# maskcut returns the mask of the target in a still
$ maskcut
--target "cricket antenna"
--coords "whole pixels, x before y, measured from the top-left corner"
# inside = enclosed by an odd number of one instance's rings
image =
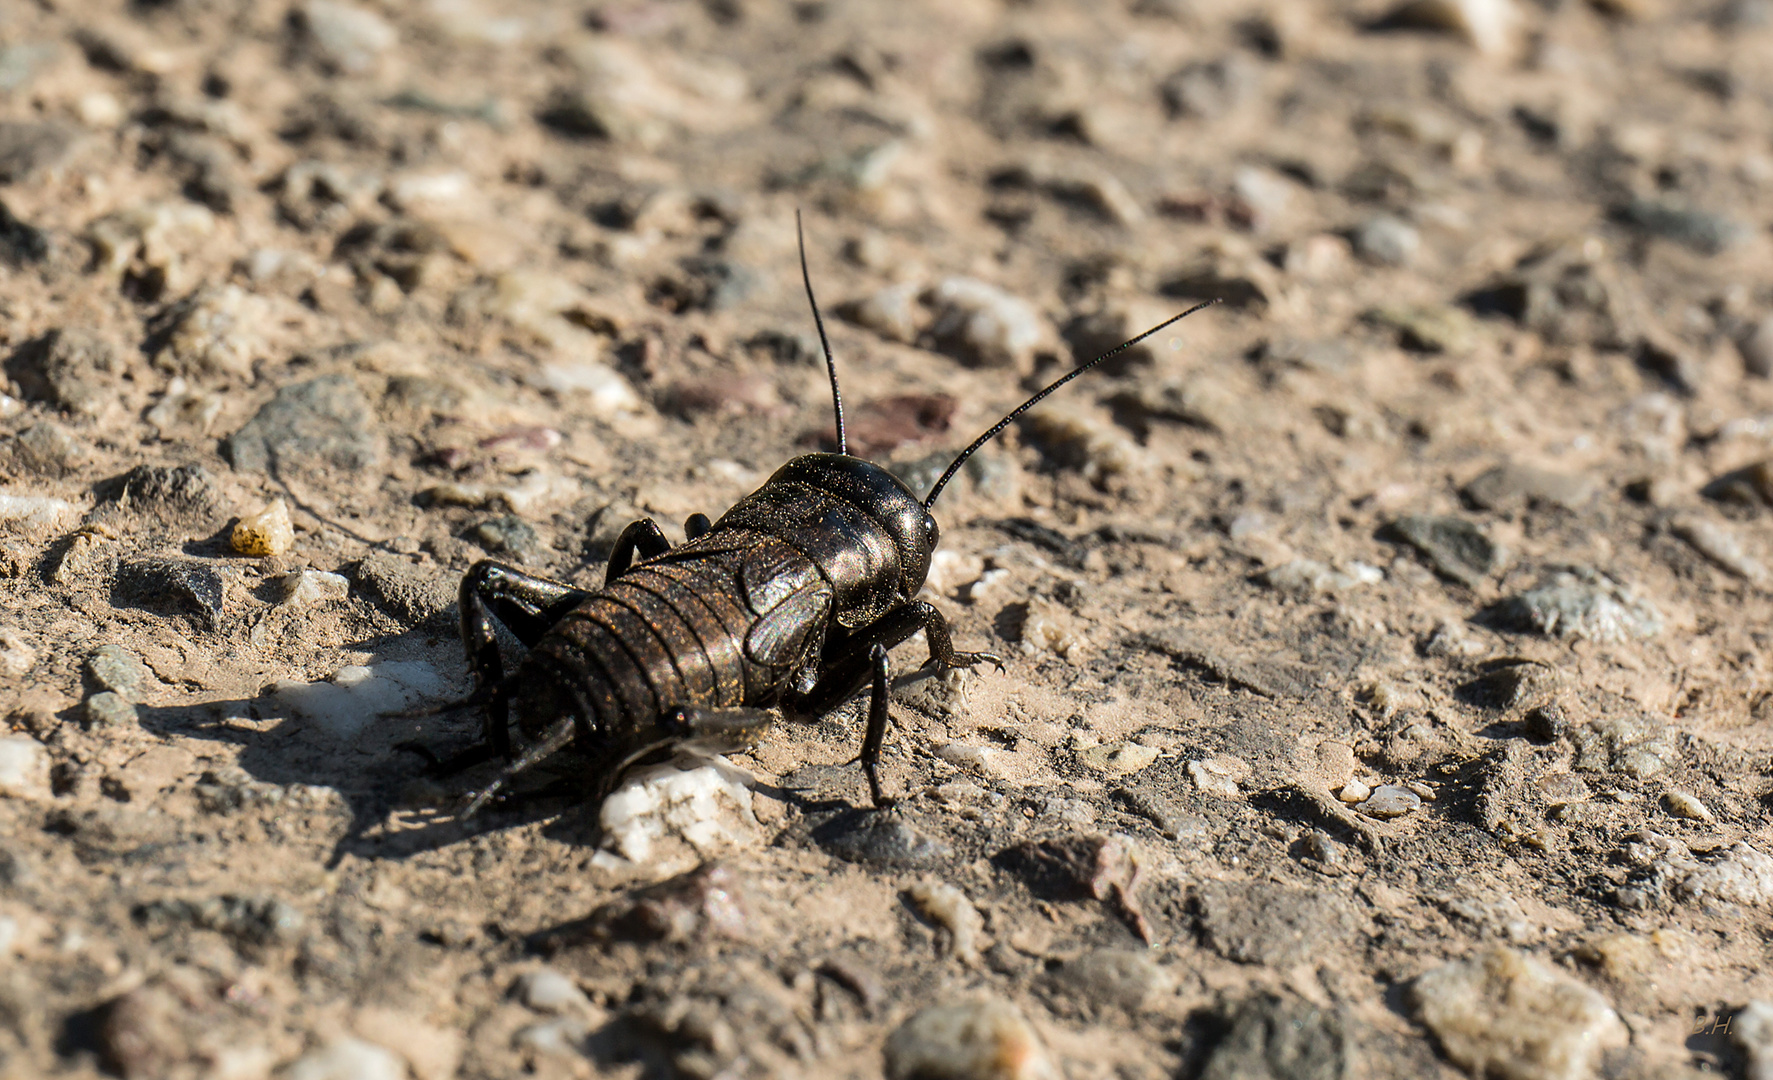
[[[1217,298],[1198,304],[1170,318],[1135,337],[1116,346],[1100,356],[1075,368],[1034,395],[1007,415],[960,453],[937,480],[923,501],[926,509],[932,506],[943,489],[971,455],[996,436],[1021,415],[1061,387],[1102,362],[1149,338],[1189,315],[1220,302]]]
[[[838,454],[848,455],[846,430],[841,392],[834,360],[823,321],[814,295],[809,273],[800,210],[796,208],[796,223],[800,262],[803,275],[803,281],[815,321],[824,355],[831,385],[834,405]]]

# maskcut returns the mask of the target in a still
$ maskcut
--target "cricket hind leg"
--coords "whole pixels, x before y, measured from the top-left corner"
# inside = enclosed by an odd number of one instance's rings
[[[484,560],[475,564],[463,579],[459,594],[461,634],[469,665],[475,680],[475,689],[469,700],[483,703],[483,731],[486,742],[498,756],[510,759],[513,751],[509,730],[509,709],[513,688],[506,676],[494,626],[495,618],[526,646],[534,646],[553,625],[592,594],[572,586],[542,578],[498,562]]]

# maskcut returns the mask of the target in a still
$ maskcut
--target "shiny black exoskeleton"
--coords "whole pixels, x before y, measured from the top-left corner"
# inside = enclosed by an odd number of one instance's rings
[[[944,669],[1000,660],[990,654],[955,652],[944,617],[929,603],[914,598],[923,585],[939,535],[933,516],[897,478],[872,462],[837,454],[809,454],[791,461],[711,526],[692,517],[686,543],[673,549],[652,520],[636,521],[621,533],[602,590],[587,593],[489,561],[478,563],[463,580],[460,602],[463,634],[480,688],[495,688],[486,702],[487,742],[510,758],[508,708],[529,744],[518,769],[572,741],[589,760],[592,785],[605,790],[627,765],[652,752],[688,742],[729,750],[757,739],[779,711],[792,718],[818,719],[873,681],[860,759],[876,806],[885,803],[876,769],[887,722],[888,650],[922,629],[929,644],[929,665]],[[505,680],[490,618],[495,616],[531,648],[512,679]]]
[[[474,565],[460,586],[461,630],[477,689],[465,703],[484,706],[484,742],[456,760],[465,765],[497,755],[509,762],[500,777],[474,797],[464,813],[476,811],[510,778],[570,744],[586,759],[586,786],[601,798],[634,762],[679,746],[732,750],[754,743],[779,714],[816,720],[867,687],[870,705],[859,757],[875,806],[886,805],[877,769],[888,720],[889,650],[922,630],[929,644],[927,666],[942,670],[1000,661],[995,655],[954,650],[947,622],[933,605],[919,599],[940,534],[929,508],[964,460],[1022,413],[1072,378],[1204,305],[1199,305],[1056,380],[963,450],[922,500],[883,467],[846,454],[842,402],[828,343],[824,349],[835,402],[839,453],[807,454],[792,460],[715,522],[697,513],[685,524],[686,542],[673,549],[653,520],[634,521],[618,537],[601,590],[585,591],[487,560]],[[529,649],[516,672],[507,677],[492,623],[496,617]],[[800,264],[822,341],[826,338],[808,277],[803,243]],[[513,709],[523,745],[514,744],[510,732]]]

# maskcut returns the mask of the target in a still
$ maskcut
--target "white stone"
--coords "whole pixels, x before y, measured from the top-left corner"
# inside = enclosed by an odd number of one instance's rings
[[[749,775],[719,757],[707,758],[681,755],[671,761],[629,773],[622,784],[603,803],[599,812],[605,847],[594,859],[594,865],[622,866],[614,857],[635,865],[650,861],[656,841],[668,836],[679,836],[705,857],[721,849],[754,839],[758,824],[753,811]]]
[[[513,986],[513,994],[529,1008],[548,1013],[564,1013],[589,1005],[588,999],[573,980],[553,968],[542,968],[522,974]]]
[[[1773,1003],[1763,1000],[1752,1000],[1732,1018],[1729,1030],[1733,1039],[1742,1050],[1746,1059],[1744,1080],[1773,1080]]]
[[[402,1059],[390,1050],[358,1039],[345,1037],[309,1052],[290,1065],[281,1075],[281,1080],[406,1080],[407,1068]]]
[[[0,673],[15,677],[24,675],[35,665],[36,653],[16,627],[0,625]]]
[[[11,797],[32,799],[44,797],[50,793],[48,752],[37,741],[25,735],[0,736],[0,795]]]
[[[318,50],[328,62],[347,73],[364,72],[373,65],[378,56],[396,43],[397,35],[393,27],[376,12],[331,0],[309,0],[301,6],[307,29]]]
[[[1022,367],[1031,361],[1034,350],[1049,336],[1042,316],[1031,303],[983,281],[965,277],[948,277],[926,293],[925,299],[937,312],[931,331],[938,342],[959,353],[964,359],[990,366]]]
[[[329,681],[306,683],[295,680],[280,680],[272,685],[271,703],[275,709],[309,720],[322,730],[340,740],[351,740],[382,713],[400,711],[423,699],[446,696],[452,690],[448,679],[432,665],[421,661],[384,661],[365,666],[355,665],[340,668]]]
[[[8,493],[0,490],[0,525],[22,526],[30,535],[53,528],[77,513],[78,508],[73,504],[57,498]]]
[[[284,594],[281,603],[292,606],[327,603],[344,599],[349,594],[349,583],[342,575],[302,568],[283,576],[278,582]]]
[[[1589,1080],[1601,1050],[1625,1042],[1625,1029],[1615,1011],[1600,994],[1539,959],[1506,947],[1490,946],[1467,960],[1451,962],[1421,975],[1412,985],[1409,993],[1418,1016],[1435,1034],[1448,1058],[1475,1075],[1504,1080]]]

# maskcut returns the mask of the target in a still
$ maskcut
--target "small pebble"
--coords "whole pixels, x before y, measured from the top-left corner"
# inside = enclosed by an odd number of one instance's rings
[[[49,795],[49,756],[43,746],[27,735],[0,736],[0,794],[8,797],[32,799]]]
[[[1446,1057],[1477,1076],[1507,1077],[1516,1080],[1588,1080],[1603,1049],[1624,1045],[1626,1032],[1618,1016],[1601,995],[1542,960],[1503,946],[1490,946],[1469,959],[1451,962],[1419,976],[1410,987],[1409,997],[1418,1017],[1436,1036]]]
[[[882,866],[911,866],[934,861],[950,854],[948,846],[918,829],[893,812],[860,811],[840,816],[814,830],[814,839],[830,853],[849,862]]]
[[[1686,515],[1671,522],[1671,530],[1704,557],[1728,573],[1754,584],[1766,583],[1769,576],[1766,566],[1746,552],[1740,540],[1721,525],[1700,516]]]
[[[1160,750],[1134,743],[1113,743],[1086,748],[1078,753],[1078,761],[1093,769],[1119,776],[1131,775],[1149,767],[1160,755]]]
[[[1201,791],[1223,798],[1237,798],[1240,794],[1238,782],[1249,775],[1249,766],[1238,758],[1223,756],[1200,760],[1190,761],[1187,766],[1190,777]]]
[[[1500,622],[1508,628],[1564,638],[1611,642],[1652,638],[1661,634],[1664,624],[1661,614],[1649,601],[1638,598],[1629,588],[1592,571],[1557,572],[1537,587],[1503,602],[1495,611]]]
[[[36,652],[28,643],[19,630],[11,626],[0,625],[0,673],[14,677],[23,676],[31,670],[36,661]]]
[[[230,535],[230,546],[236,553],[251,557],[267,557],[285,554],[293,548],[295,539],[293,524],[287,503],[280,497],[272,500],[260,510],[252,514],[243,516],[235,523]]]
[[[936,312],[930,332],[942,350],[968,362],[986,366],[1004,366],[1025,369],[1032,361],[1034,350],[1049,336],[1038,310],[1027,301],[977,279],[951,276],[925,292],[924,299]]]
[[[347,1036],[305,1054],[280,1074],[280,1080],[406,1080],[408,1073],[405,1061],[391,1051],[380,1046]]]
[[[1626,204],[1614,213],[1618,219],[1651,235],[1677,242],[1702,255],[1716,255],[1748,238],[1753,231],[1742,223],[1721,215],[1653,200],[1642,199]]]
[[[1751,375],[1762,378],[1773,377],[1773,314],[1760,319],[1756,326],[1737,342],[1746,371]]]
[[[283,576],[279,581],[283,604],[294,606],[332,602],[343,599],[349,594],[349,582],[342,575],[302,568]]]
[[[919,882],[905,891],[923,916],[946,930],[949,936],[948,949],[950,954],[967,966],[976,966],[979,960],[980,937],[983,932],[983,920],[976,908],[961,890],[949,884],[938,882]]]
[[[559,1014],[582,1008],[589,1003],[585,995],[571,978],[552,968],[542,968],[522,974],[514,984],[512,994],[526,1006],[540,1012]]]
[[[92,681],[103,690],[112,691],[127,701],[140,702],[150,679],[150,674],[140,659],[127,650],[115,644],[102,645],[87,657],[85,668]]]
[[[1747,1059],[1743,1080],[1773,1080],[1773,1002],[1754,998],[1737,1012],[1728,1028],[1732,1038]]]
[[[1386,25],[1441,30],[1458,35],[1480,52],[1492,54],[1506,52],[1514,42],[1520,15],[1511,0],[1408,0],[1386,19]]]
[[[1669,789],[1664,796],[1664,802],[1670,813],[1683,819],[1709,822],[1715,820],[1709,808],[1695,796],[1681,789]]]
[[[529,523],[513,514],[479,523],[470,531],[467,537],[489,552],[523,557],[536,550],[540,542],[536,531]]]
[[[1357,780],[1352,780],[1342,786],[1338,792],[1338,798],[1343,802],[1350,805],[1357,805],[1366,801],[1372,795],[1372,789],[1366,784]]]
[[[121,728],[134,726],[138,718],[136,707],[130,700],[113,691],[103,691],[87,698],[83,705],[83,713],[88,726],[95,728]]]
[[[1410,224],[1390,215],[1378,215],[1368,220],[1356,229],[1352,238],[1356,251],[1369,261],[1385,265],[1403,267],[1413,262],[1421,246],[1420,232]]]
[[[354,74],[366,71],[373,66],[379,55],[396,43],[397,35],[393,27],[374,11],[331,0],[309,0],[298,7],[305,29],[318,56],[331,67],[343,73]]]
[[[1368,322],[1397,331],[1400,342],[1405,348],[1427,353],[1463,354],[1472,350],[1478,342],[1477,322],[1461,308],[1444,304],[1381,305],[1365,314]]]
[[[1367,817],[1384,819],[1401,818],[1406,814],[1413,814],[1422,808],[1422,796],[1405,787],[1400,787],[1395,784],[1379,784],[1358,808]]]
[[[884,1070],[888,1080],[1055,1080],[1059,1074],[1034,1029],[1014,1005],[997,997],[977,1000],[939,1003],[917,1012],[889,1036],[884,1047]]]

